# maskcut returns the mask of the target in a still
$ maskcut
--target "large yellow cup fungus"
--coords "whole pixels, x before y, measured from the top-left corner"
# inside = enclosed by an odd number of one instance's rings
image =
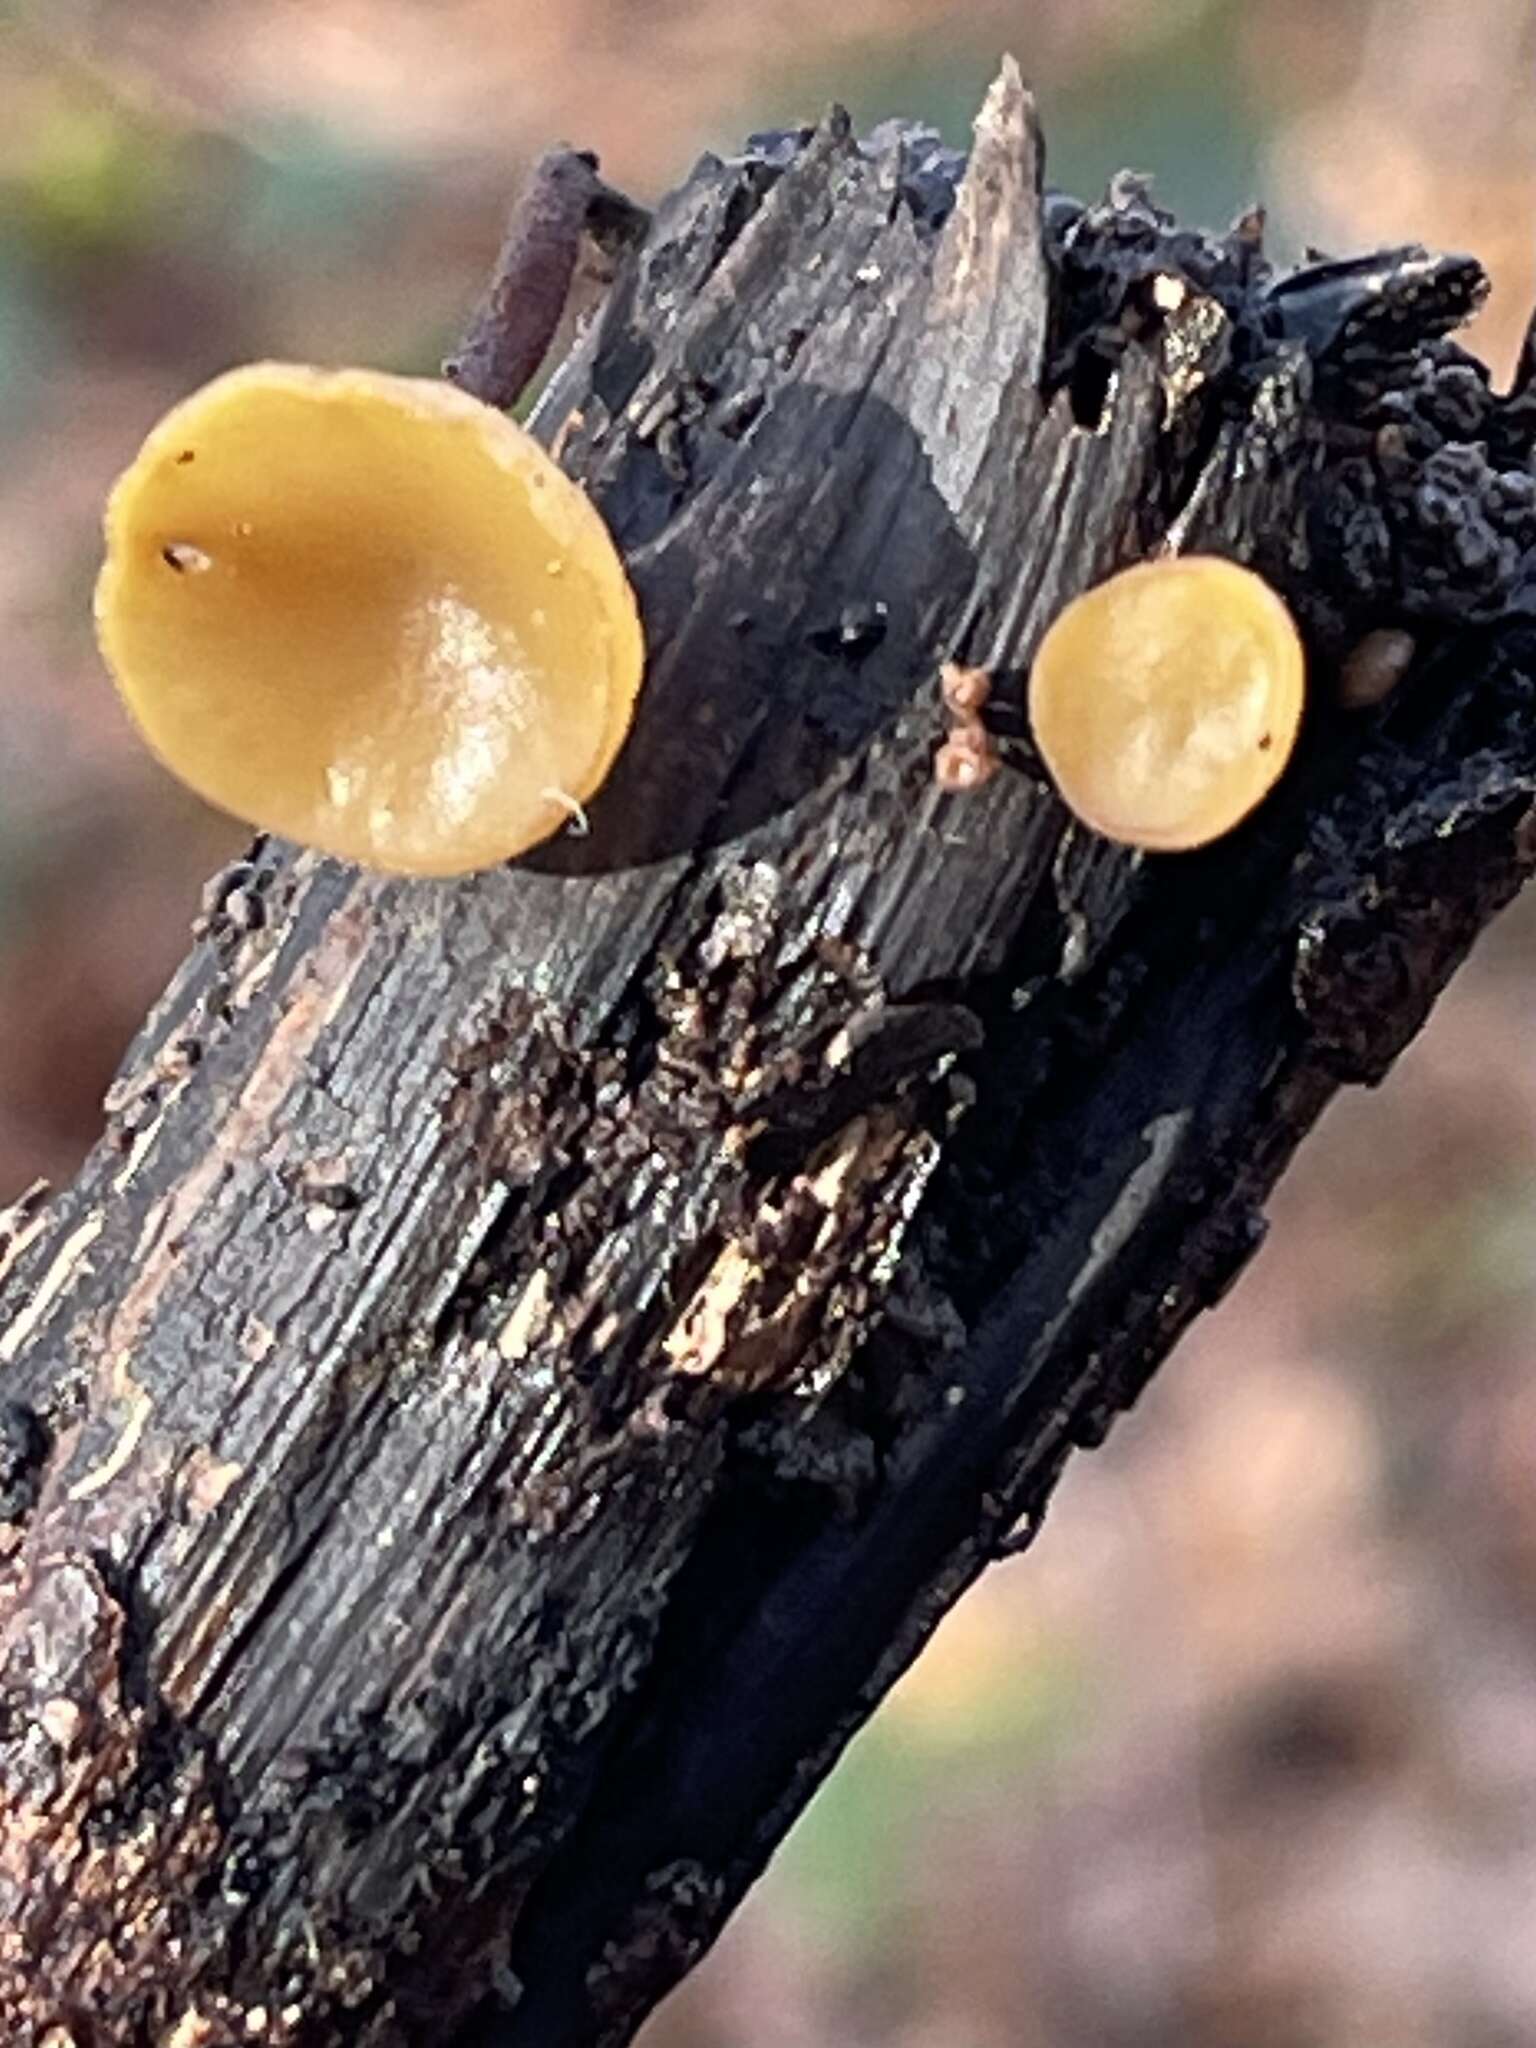
[[[517,424],[451,385],[366,371],[263,363],[228,372],[179,404],[156,426],[111,494],[105,518],[107,556],[95,591],[99,645],[134,718],[159,759],[207,800],[258,827],[379,869],[425,876],[470,872],[516,855],[556,832],[600,786],[627,735],[645,659],[637,607],[614,542],[583,492]]]
[[[1255,807],[1278,779],[1294,747],[1303,709],[1306,666],[1299,634],[1285,604],[1256,573],[1219,557],[1192,556],[1142,563],[1113,576],[1068,604],[1046,632],[1028,684],[1030,717],[1038,750],[1069,807],[1111,840],[1158,851],[1196,848],[1227,833]]]

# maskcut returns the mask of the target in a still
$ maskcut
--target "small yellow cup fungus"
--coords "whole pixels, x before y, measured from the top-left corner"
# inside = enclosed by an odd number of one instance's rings
[[[1029,682],[1030,719],[1039,750],[1065,801],[1077,815],[1110,839],[1152,850],[1181,850],[1201,846],[1227,833],[1255,807],[1278,779],[1295,744],[1304,702],[1304,655],[1297,629],[1284,603],[1256,573],[1218,557],[1191,556],[1144,563],[1118,573],[1066,605],[1041,642]]]
[[[614,542],[584,494],[518,425],[451,385],[366,371],[261,363],[230,371],[180,403],[156,426],[110,496],[95,607],[99,646],[134,719],[161,762],[210,802],[261,828],[378,869],[426,876],[469,872],[513,857],[562,828],[602,783],[628,731],[645,656],[637,606]]]

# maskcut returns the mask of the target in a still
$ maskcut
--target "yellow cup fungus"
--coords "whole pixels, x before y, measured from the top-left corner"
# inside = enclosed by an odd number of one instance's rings
[[[1143,563],[1116,574],[1066,605],[1040,644],[1030,677],[1028,706],[1036,744],[1065,801],[1078,816],[1110,839],[1153,850],[1187,850],[1219,838],[1246,817],[1276,782],[1294,747],[1304,705],[1305,665],[1300,637],[1285,604],[1256,573],[1218,557],[1192,556]]]
[[[616,546],[589,500],[520,426],[450,384],[361,370],[260,363],[226,373],[176,406],[154,429],[109,498],[95,612],[100,648],[132,715],[160,760],[207,800],[258,827],[384,871],[424,875],[465,873],[511,858],[559,830],[604,781],[629,728],[645,660],[638,610]]]

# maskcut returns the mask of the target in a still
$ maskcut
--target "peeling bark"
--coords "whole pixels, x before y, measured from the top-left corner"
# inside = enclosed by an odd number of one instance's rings
[[[1259,1243],[1267,1191],[1338,1084],[1382,1077],[1475,937],[1536,859],[1533,398],[1500,397],[1447,337],[1482,289],[1475,264],[1409,250],[1276,278],[1247,220],[1222,240],[1182,232],[1125,179],[1094,210],[1041,193],[1034,111],[1010,65],[986,102],[968,168],[924,131],[888,125],[860,146],[841,118],[702,165],[663,206],[535,416],[625,546],[644,610],[651,667],[635,732],[582,837],[465,883],[401,883],[261,842],[210,888],[192,952],[123,1064],[102,1140],[74,1187],[0,1221],[0,2016],[16,2044],[618,2044],[701,1953],[855,1728],[987,1560],[1034,1531],[1071,1446],[1093,1444]],[[1170,543],[1250,560],[1282,590],[1308,633],[1315,689],[1302,754],[1256,818],[1203,854],[1145,859],[1099,840],[1063,813],[1023,736],[1022,683],[1040,633],[1066,600],[1118,564]],[[990,778],[944,789],[945,663],[983,672]],[[1412,630],[1418,658],[1379,708],[1346,713],[1328,692],[1355,643],[1382,627]]]

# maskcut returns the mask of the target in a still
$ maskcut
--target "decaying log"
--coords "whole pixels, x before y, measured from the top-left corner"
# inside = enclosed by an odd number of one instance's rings
[[[1259,1243],[1266,1193],[1336,1087],[1381,1078],[1474,938],[1536,858],[1533,412],[1445,339],[1482,290],[1475,263],[1408,250],[1276,276],[1250,219],[1219,240],[1178,230],[1129,179],[1091,210],[1042,193],[1033,109],[1010,65],[983,110],[968,168],[923,130],[891,126],[858,144],[841,118],[703,164],[663,206],[535,416],[625,546],[645,612],[651,669],[635,734],[582,835],[473,881],[401,884],[263,843],[211,888],[193,952],[125,1060],[102,1141],[73,1188],[12,1210],[1,1237],[0,2014],[13,2044],[476,2043],[545,2048],[621,2042],[710,1940],[850,1735],[987,1560],[1033,1533],[1069,1448],[1094,1442]],[[1112,566],[1172,543],[1254,562],[1306,626],[1315,687],[1301,756],[1254,820],[1203,854],[1141,858],[1073,824],[1045,782],[1023,731],[1022,680],[1044,624]],[[934,786],[944,659],[985,667],[999,773],[962,794]],[[1329,692],[1353,644],[1379,626],[1415,634],[1411,674],[1379,709],[1343,712]]]

